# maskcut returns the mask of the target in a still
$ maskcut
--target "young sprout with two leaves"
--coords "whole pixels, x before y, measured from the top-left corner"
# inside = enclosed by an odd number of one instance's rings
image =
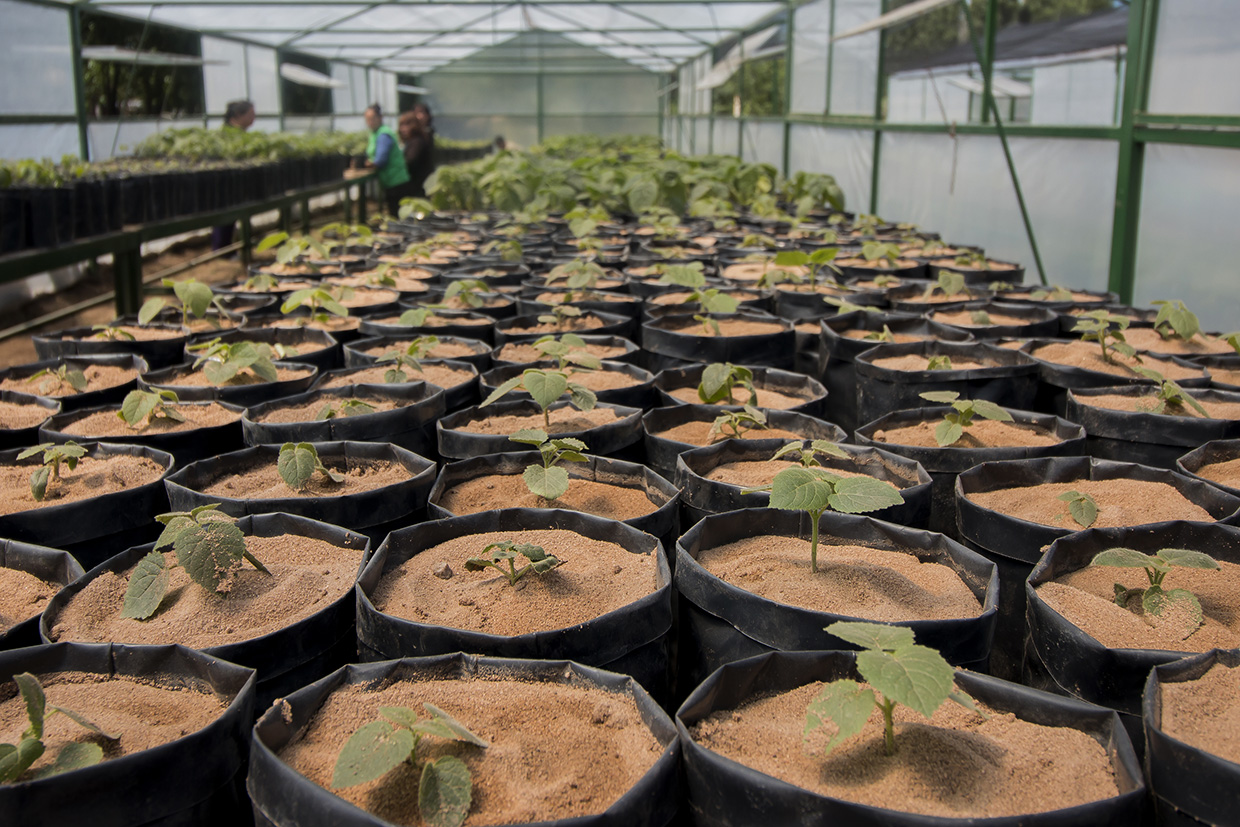
[[[191,278],[181,281],[166,279],[162,281],[163,286],[172,288],[179,305],[182,327],[188,327],[190,317],[199,319],[206,318],[208,309],[214,304],[222,315],[225,311],[208,285]],[[145,302],[140,309],[138,315],[139,324],[145,325],[150,323],[168,303],[164,297],[153,297]]]
[[[728,411],[715,418],[709,432],[709,441],[713,443],[721,439],[743,438],[744,434],[752,430],[765,430],[769,428],[766,416],[760,409],[747,405],[740,411]]]
[[[932,298],[937,290],[947,297],[958,295],[965,291],[966,282],[964,274],[944,270],[939,273],[936,281],[925,289],[922,297],[924,301]]]
[[[420,718],[415,710],[404,707],[379,707],[381,719],[364,725],[345,742],[334,767],[331,783],[332,790],[344,789],[379,779],[404,763],[419,767],[418,806],[421,820],[430,827],[460,827],[465,821],[472,803],[472,776],[466,764],[454,755],[444,755],[432,761],[418,758],[418,747],[426,736],[486,749],[489,744],[443,710],[429,703],[422,703],[430,718]]]
[[[1210,415],[1200,403],[1174,381],[1167,380],[1160,372],[1137,365],[1134,369],[1141,375],[1156,382],[1158,386],[1151,401],[1141,400],[1137,405],[1137,411],[1176,416],[1188,415],[1185,408],[1190,407],[1204,418],[1211,418]]]
[[[950,356],[946,355],[935,355],[929,357],[927,361],[927,370],[935,371],[940,370],[952,370],[953,366]]]
[[[836,622],[825,628],[829,634],[861,648],[856,657],[857,670],[868,686],[847,678],[826,683],[807,709],[803,739],[829,722],[835,726],[835,732],[825,746],[824,753],[829,753],[845,741],[863,731],[875,708],[883,715],[885,752],[889,757],[896,753],[893,711],[897,705],[907,706],[929,719],[945,701],[950,700],[981,715],[973,699],[954,685],[955,673],[951,665],[934,649],[916,644],[914,632],[907,627],[859,622]]]
[[[588,448],[583,441],[573,438],[550,438],[546,432],[538,429],[522,429],[509,436],[510,441],[534,446],[540,453],[541,464],[530,464],[521,475],[530,493],[552,502],[567,492],[570,478],[567,470],[559,464],[566,462],[587,462],[588,458],[583,454]]]
[[[745,489],[745,493],[770,490],[770,507],[783,510],[806,511],[811,518],[811,573],[817,573],[817,555],[819,540],[819,521],[824,511],[831,510],[853,514],[870,512],[900,505],[905,501],[899,491],[889,483],[870,476],[847,477],[836,474],[821,466],[817,455],[845,458],[850,456],[837,445],[826,440],[813,440],[807,449],[801,442],[791,442],[784,445],[770,458],[774,461],[794,452],[799,454],[800,464],[779,471],[770,485],[752,489]]]
[[[952,409],[936,427],[934,433],[936,441],[941,448],[953,445],[963,437],[966,431],[974,422],[975,417],[996,421],[1012,422],[1013,418],[1005,409],[988,400],[961,400],[958,392],[942,391],[920,393],[919,396],[927,401],[950,405]]]
[[[180,423],[187,421],[185,416],[178,411],[176,407],[179,403],[178,395],[172,390],[164,389],[155,391],[134,390],[127,394],[117,415],[123,421],[133,430],[141,430],[152,425],[156,419],[165,419],[171,422]]]
[[[1047,287],[1042,287],[1034,289],[1030,294],[1030,298],[1036,301],[1072,301],[1074,298],[1072,292],[1067,288],[1057,285],[1052,285]]]
[[[1069,514],[1074,521],[1083,528],[1088,528],[1094,524],[1100,509],[1096,501],[1091,495],[1074,489],[1058,495],[1057,499],[1068,504]]]
[[[832,247],[822,247],[810,253],[797,250],[780,251],[775,257],[774,263],[778,268],[789,267],[804,267],[808,270],[810,287],[817,288],[819,277],[823,270],[829,270],[836,274],[841,272],[839,268],[832,263],[838,252],[838,248]],[[794,280],[799,280],[796,276],[792,276]]]
[[[884,324],[881,331],[871,331],[865,334],[862,338],[866,341],[873,341],[887,343],[895,343],[896,339],[894,334],[891,330],[888,325]]]
[[[545,277],[546,286],[552,286],[562,279],[570,290],[596,290],[599,280],[606,275],[606,271],[596,262],[576,258],[568,262],[558,265],[549,271]]]
[[[356,398],[350,398],[339,402],[328,402],[316,415],[315,419],[319,421],[374,413],[377,409],[373,405]]]
[[[729,363],[713,363],[705,366],[697,391],[699,399],[705,404],[724,404],[733,405],[738,404],[734,395],[738,388],[745,390],[749,396],[748,401],[740,404],[757,407],[758,403],[758,392],[753,382],[753,373],[750,368]]]
[[[257,570],[269,575],[269,570],[246,549],[244,534],[236,524],[235,518],[217,511],[218,502],[188,511],[160,514],[155,518],[165,526],[152,551],[139,560],[130,577],[123,601],[121,617],[145,621],[157,612],[167,593],[170,583],[170,567],[160,549],[169,548],[175,552],[176,562],[196,584],[211,593],[225,595],[231,590],[236,573],[241,569],[243,560],[250,562]]]
[[[569,333],[557,338],[549,335],[541,337],[532,343],[533,349],[543,356],[556,361],[558,370],[567,371],[570,364],[590,370],[601,369],[601,360],[595,355],[588,353],[586,343],[578,335]]]
[[[549,312],[538,315],[536,320],[541,323],[554,325],[558,331],[563,331],[569,324],[571,319],[580,318],[583,314],[581,309],[570,304],[560,303],[550,308]]]
[[[33,374],[27,379],[27,383],[39,383],[35,389],[36,394],[45,396],[58,395],[66,385],[75,392],[80,393],[87,391],[89,381],[82,370],[72,369],[67,365],[62,365],[57,368],[45,368]]]
[[[961,251],[955,258],[954,262],[955,266],[988,271],[992,269],[990,261],[981,251],[967,249]]]
[[[304,490],[316,473],[320,472],[332,482],[341,483],[345,481],[345,476],[329,469],[323,464],[314,445],[310,443],[290,443],[282,444],[278,454],[277,470],[280,477],[289,487],[297,491]]]
[[[477,279],[456,279],[449,284],[444,293],[444,300],[445,304],[456,298],[468,308],[479,308],[485,306],[486,302],[484,295],[493,292],[489,286],[484,281]]]
[[[1178,339],[1186,342],[1201,333],[1199,318],[1180,300],[1169,301],[1165,300],[1153,301],[1153,305],[1159,308],[1154,324],[1155,330],[1165,339]]]
[[[873,306],[858,305],[849,301],[830,296],[824,296],[822,301],[837,308],[837,315],[854,312],[878,313],[882,312],[880,308]]]
[[[482,255],[498,255],[502,261],[514,263],[523,261],[524,250],[519,240],[513,238],[503,240],[493,240],[483,244],[479,251]]]
[[[891,243],[872,241],[863,242],[861,255],[867,262],[875,264],[878,268],[889,269],[894,268],[899,258],[900,251],[898,245]]]
[[[312,323],[327,324],[331,321],[331,317],[345,318],[349,317],[349,310],[340,301],[350,299],[353,293],[352,288],[342,286],[335,291],[320,287],[306,288],[295,291],[288,296],[281,306],[281,313],[286,315],[304,307],[308,312],[306,316],[295,318],[298,323],[304,325]]]
[[[16,744],[0,743],[0,784],[16,782],[47,750],[43,738],[46,721],[56,714],[61,714],[95,735],[114,742],[120,737],[108,734],[80,713],[61,707],[48,704],[43,687],[33,674],[25,672],[13,676],[25,705],[28,726]],[[97,743],[73,741],[66,744],[59,750],[52,764],[34,773],[30,780],[45,778],[100,763],[103,759],[103,750]]]
[[[42,454],[42,466],[32,473],[29,480],[32,494],[36,501],[44,501],[50,484],[61,480],[61,462],[71,471],[75,469],[79,460],[87,454],[85,448],[71,440],[62,444],[44,443],[25,449],[16,456],[18,461]]]
[[[393,350],[377,358],[377,364],[393,363],[393,367],[389,368],[385,373],[383,381],[387,384],[397,384],[409,381],[413,373],[422,373],[421,360],[427,357],[433,349],[441,343],[438,337],[432,335],[419,337],[410,342],[404,351]],[[406,374],[406,369],[412,373]]]
[[[569,374],[559,370],[546,370],[533,368],[524,370],[520,375],[512,377],[500,385],[480,405],[485,408],[510,392],[519,388],[525,390],[540,408],[544,421],[544,430],[549,430],[550,426],[549,415],[551,406],[565,393],[570,394],[570,403],[582,411],[590,411],[597,405],[597,397],[594,391],[570,380]]]
[[[686,265],[667,265],[657,283],[680,286],[689,290],[689,296],[684,300],[684,304],[698,303],[702,316],[714,313],[735,313],[740,303],[735,297],[727,295],[716,288],[706,288],[706,281],[701,262],[692,262]]]
[[[487,545],[483,550],[481,556],[469,558],[466,562],[466,571],[482,571],[488,568],[493,568],[505,577],[511,586],[515,586],[520,579],[528,575],[543,575],[566,562],[548,553],[544,548],[535,544],[517,543],[511,540],[504,540]],[[521,569],[516,568],[517,561],[523,557],[529,561]]]
[[[1103,360],[1108,363],[1116,363],[1111,353],[1117,353],[1140,362],[1135,349],[1127,343],[1124,331],[1129,327],[1130,319],[1124,316],[1113,314],[1105,310],[1096,310],[1081,314],[1071,332],[1081,332],[1081,340],[1087,342],[1093,341],[1099,344]]]
[[[249,341],[241,341],[225,344],[217,337],[209,342],[190,346],[188,351],[197,355],[193,369],[201,367],[206,378],[212,385],[223,385],[235,379],[245,371],[264,381],[273,382],[279,380],[278,372],[272,360],[276,353],[268,344]]]
[[[291,235],[283,231],[278,231],[263,238],[254,248],[254,253],[262,253],[274,248],[277,264],[288,265],[312,253],[320,260],[328,260],[331,256],[331,249],[337,246],[334,242],[325,243],[312,236]]]
[[[96,332],[91,337],[95,339],[113,341],[135,341],[135,336],[122,328],[105,324],[95,324],[91,329]]]
[[[1179,609],[1187,614],[1182,631],[1185,639],[1203,624],[1203,613],[1199,600],[1191,591],[1181,588],[1167,589],[1163,587],[1164,579],[1173,567],[1183,568],[1217,570],[1221,567],[1212,557],[1201,552],[1184,549],[1164,548],[1152,555],[1126,548],[1115,548],[1098,553],[1090,563],[1095,566],[1144,569],[1148,579],[1148,586],[1144,588],[1127,588],[1119,583],[1114,584],[1115,602],[1122,607],[1127,607],[1131,599],[1139,598],[1144,614],[1160,617],[1168,610]]]

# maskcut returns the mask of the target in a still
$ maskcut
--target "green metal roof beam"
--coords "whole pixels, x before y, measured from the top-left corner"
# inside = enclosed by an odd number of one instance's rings
[[[443,31],[423,43],[407,45],[397,49],[391,54],[373,60],[367,65],[374,67],[382,60],[392,60],[411,49],[422,48],[430,45],[436,40],[447,34],[458,33],[484,22],[517,5],[514,1],[499,7],[493,8],[486,14],[476,18],[471,19],[452,29]],[[478,47],[479,50],[487,47]]]

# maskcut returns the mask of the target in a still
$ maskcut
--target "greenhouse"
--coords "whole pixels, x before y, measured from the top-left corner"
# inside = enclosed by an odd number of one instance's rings
[[[1240,194],[1240,11],[1228,0],[0,0],[0,376],[0,824],[129,827],[468,825],[1240,826],[1240,307],[1232,296],[1229,218]]]

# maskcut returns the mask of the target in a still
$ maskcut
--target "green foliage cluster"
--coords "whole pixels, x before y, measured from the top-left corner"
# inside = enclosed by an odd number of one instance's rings
[[[942,391],[920,393],[920,397],[928,401],[949,405],[953,408],[936,427],[934,436],[940,448],[950,446],[958,442],[973,423],[976,416],[984,419],[1009,422],[1013,420],[1012,416],[1000,406],[988,400],[961,400],[958,392]]]
[[[1164,589],[1163,581],[1172,568],[1219,570],[1220,566],[1212,557],[1199,551],[1171,548],[1162,549],[1152,555],[1126,548],[1116,548],[1101,552],[1092,559],[1091,565],[1124,568],[1143,568],[1149,581],[1146,588],[1127,588],[1117,582],[1114,586],[1115,603],[1126,608],[1132,599],[1138,598],[1144,614],[1161,617],[1171,609],[1180,609],[1185,614],[1181,631],[1185,639],[1203,624],[1203,612],[1199,600],[1191,591],[1182,588]]]
[[[493,568],[505,577],[511,586],[515,586],[519,580],[528,575],[542,575],[562,565],[565,561],[547,553],[544,548],[535,544],[520,543],[510,540],[504,540],[486,545],[480,557],[470,557],[466,562],[466,571],[481,571],[487,568]],[[516,568],[517,560],[523,557],[528,561],[521,569]]]
[[[25,704],[28,726],[16,744],[0,743],[0,783],[11,783],[16,781],[47,751],[42,739],[46,721],[55,714],[62,714],[94,735],[109,741],[116,741],[118,736],[109,735],[82,714],[65,708],[48,704],[43,686],[34,675],[28,672],[18,674],[13,677]],[[32,781],[100,763],[103,758],[103,749],[95,742],[73,741],[61,748],[52,764],[33,774]]]
[[[536,496],[553,501],[567,492],[569,485],[569,474],[560,462],[585,462],[589,460],[584,453],[588,448],[583,441],[573,438],[550,438],[546,432],[538,429],[522,429],[508,436],[510,441],[534,446],[540,453],[541,464],[532,464],[525,469],[522,476],[528,490]]]
[[[45,500],[50,484],[61,480],[61,463],[70,471],[75,469],[80,459],[85,456],[87,449],[70,440],[62,444],[44,443],[27,448],[19,453],[16,459],[20,461],[41,454],[41,466],[32,473],[29,481],[33,497],[37,501]]]

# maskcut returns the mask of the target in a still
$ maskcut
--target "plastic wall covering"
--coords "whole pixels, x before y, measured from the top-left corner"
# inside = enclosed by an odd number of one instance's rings
[[[79,134],[75,123],[43,123],[36,124],[0,125],[0,159],[9,160],[19,160],[31,158],[52,158],[58,160],[65,155],[80,156]]]
[[[768,163],[773,165],[778,172],[783,170],[783,149],[784,127],[782,122],[746,121],[743,130],[743,149],[742,158],[747,161]]]
[[[869,211],[873,154],[873,132],[869,130],[833,129],[807,124],[793,124],[789,145],[789,172],[805,171],[832,174],[845,194],[845,205],[847,210],[864,212]]]
[[[612,135],[633,134],[656,135],[658,128],[658,116],[621,115],[619,116],[607,115],[552,116],[548,114],[544,119],[544,131],[546,136],[579,134]]]
[[[952,189],[953,140],[944,134],[884,133],[882,141],[878,213],[889,220],[908,221],[942,233],[948,242],[981,244],[990,256],[1027,265],[1026,281],[1036,281],[1037,275],[999,142],[990,136],[960,136]],[[1028,138],[1012,138],[1010,143],[1049,281],[1092,289],[1105,289],[1109,261],[1118,145],[1111,141]]]
[[[235,100],[249,99],[245,67],[245,44],[234,41],[204,36],[201,41],[203,59],[208,62],[203,66],[206,109],[209,115],[222,116],[228,103]]]
[[[710,150],[713,154],[722,155],[737,155],[739,150],[739,143],[738,120],[728,117],[715,117],[713,124],[713,142]]]
[[[630,74],[616,74],[587,76],[546,74],[543,79],[543,112],[548,115],[579,115],[636,114],[658,117],[658,91],[664,82],[662,76],[644,72]]]
[[[1235,0],[1160,0],[1149,93],[1149,112],[1168,114],[1240,115],[1240,85],[1235,81],[1240,75],[1240,51],[1237,47],[1236,26],[1240,13]]]
[[[1152,144],[1146,147],[1135,276],[1135,301],[1143,306],[1160,299],[1181,299],[1197,314],[1206,330],[1229,332],[1240,327],[1236,314],[1236,293],[1234,227],[1236,193],[1240,191],[1240,151],[1231,149]],[[1191,244],[1191,256],[1185,256],[1185,244]]]
[[[72,115],[76,114],[73,74],[73,61],[68,14],[63,10],[9,0],[0,0],[0,88],[0,113],[7,115]],[[12,151],[6,146],[1,150],[7,154]],[[36,152],[33,157],[41,157],[46,153]]]
[[[1030,122],[1038,124],[1063,124],[1112,126],[1118,111],[1117,102],[1118,75],[1114,58],[1035,67],[1033,74]],[[1001,105],[1007,99],[1000,99]]]
[[[490,140],[501,134],[511,144],[515,143],[519,147],[526,148],[538,143],[538,126],[536,117],[526,116],[457,116],[436,114],[435,119],[436,130],[438,134],[461,140]]]
[[[159,130],[159,122],[152,120],[132,120],[130,121],[110,121],[104,122],[96,121],[88,123],[88,139],[90,156],[93,161],[105,160],[115,156],[128,155],[136,144]],[[197,124],[202,125],[201,119]]]
[[[254,103],[258,117],[278,116],[282,109],[276,51],[272,49],[250,45],[246,47],[247,53],[247,65],[250,95],[249,99]]]
[[[820,114],[826,112],[827,68],[831,0],[818,0],[795,10],[793,32],[793,68],[791,92],[791,113]]]
[[[873,32],[838,41],[834,44],[831,69],[829,110],[830,114],[874,114],[877,83],[879,33]],[[842,32],[867,22],[881,15],[882,0],[835,0],[835,32]]]
[[[533,117],[537,115],[537,79],[535,75],[524,75],[430,73],[420,78],[422,85],[431,90],[432,104],[438,121],[439,115],[513,115]],[[454,137],[473,137],[452,133]]]
[[[964,77],[960,73],[929,76],[922,72],[890,77],[888,81],[888,97],[887,120],[896,123],[963,123],[969,121],[970,94],[960,87],[949,82],[950,77]],[[1001,105],[1006,99],[1000,98]]]
[[[351,67],[347,64],[333,61],[330,65],[332,78],[345,85],[332,89],[333,111],[339,114],[351,114],[364,110],[364,105],[359,109],[352,84],[352,76]]]
[[[693,154],[703,155],[710,153],[711,122],[709,118],[695,118],[689,133],[692,139],[691,148]]]

